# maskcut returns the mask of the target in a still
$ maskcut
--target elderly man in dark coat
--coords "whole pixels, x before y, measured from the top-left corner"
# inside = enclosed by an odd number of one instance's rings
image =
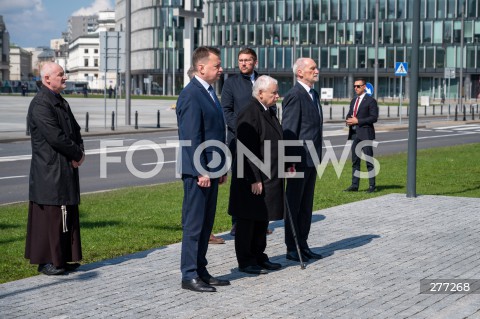
[[[278,153],[278,141],[282,139],[282,128],[271,107],[275,105],[279,97],[277,81],[269,76],[260,76],[253,86],[253,96],[249,103],[239,114],[237,120],[237,168],[232,173],[232,185],[230,191],[229,213],[237,218],[237,226],[235,240],[235,248],[240,272],[256,274],[265,274],[269,270],[276,270],[281,268],[280,264],[270,262],[268,257],[265,253],[266,243],[266,233],[269,221],[282,219],[285,211],[283,179],[279,178]]]
[[[79,263],[69,263],[81,260],[82,256],[80,237],[80,230],[78,206],[80,202],[80,194],[78,168],[83,162],[85,157],[82,137],[80,133],[80,127],[76,121],[67,102],[60,94],[65,88],[66,76],[61,66],[52,62],[48,62],[41,68],[42,86],[40,90],[32,100],[28,112],[28,122],[31,134],[32,155],[29,184],[29,205],[25,256],[33,264],[38,264],[38,271],[48,275],[58,275],[78,267]]]

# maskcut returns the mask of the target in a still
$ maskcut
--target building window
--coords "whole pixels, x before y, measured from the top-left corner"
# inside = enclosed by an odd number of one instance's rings
[[[84,59],[84,66],[87,67],[88,67],[89,63],[88,64],[88,59]]]
[[[88,51],[88,49],[84,49],[84,53],[88,54],[89,49]]]
[[[94,59],[94,66],[97,67],[98,67],[98,59]]]
[[[98,54],[98,49],[94,49],[94,53],[97,54]]]

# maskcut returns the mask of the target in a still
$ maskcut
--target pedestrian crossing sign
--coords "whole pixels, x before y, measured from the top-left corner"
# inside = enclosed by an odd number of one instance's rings
[[[398,76],[406,76],[408,72],[408,63],[406,62],[396,62],[395,67],[395,75]]]

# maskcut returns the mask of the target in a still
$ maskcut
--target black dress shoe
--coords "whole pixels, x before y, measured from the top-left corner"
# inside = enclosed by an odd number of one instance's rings
[[[66,269],[62,268],[57,268],[51,263],[47,263],[49,264],[43,264],[38,266],[38,271],[46,275],[59,275],[64,273]]]
[[[64,267],[66,271],[74,271],[79,267],[82,265],[79,263],[66,263]]]
[[[286,259],[294,261],[300,262],[300,259],[298,254],[297,251],[287,251],[286,258]],[[302,255],[302,261],[304,262],[308,262],[309,260],[309,258],[303,254]]]
[[[239,271],[242,272],[250,274],[267,274],[268,272],[268,271],[257,265],[250,265],[252,266],[243,267],[239,267]]]
[[[374,193],[376,191],[376,187],[374,186],[369,186],[369,188],[364,192],[369,193]]]
[[[324,257],[320,254],[314,253],[313,251],[308,248],[304,249],[301,249],[302,255],[302,256],[306,256],[310,259],[321,259]]]
[[[352,185],[350,186],[346,189],[345,188],[344,192],[356,192],[358,191],[358,187],[356,187]]]
[[[278,263],[274,263],[267,260],[267,261],[260,263],[259,266],[265,269],[270,270],[277,270],[281,268],[282,266],[282,265]]]
[[[200,277],[202,281],[209,285],[214,286],[225,286],[230,285],[230,281],[226,280],[219,279],[209,275],[210,276]]]
[[[182,280],[182,288],[198,292],[216,292],[216,288],[212,286],[211,286],[203,281],[198,277],[197,278],[190,280]]]

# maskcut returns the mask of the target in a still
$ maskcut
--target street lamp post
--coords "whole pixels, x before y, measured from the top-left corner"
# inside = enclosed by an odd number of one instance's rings
[[[465,3],[466,2],[462,1],[462,5],[460,13],[461,13],[461,26],[460,53],[460,58],[459,89],[459,98],[460,112],[463,112],[463,67],[464,45],[464,19]],[[464,122],[466,120],[465,116],[465,112],[464,115],[464,119],[463,117]]]
[[[378,97],[378,51],[379,31],[379,0],[376,0],[375,5],[375,10],[376,14],[375,19],[375,56],[374,75],[374,96],[377,101]]]

